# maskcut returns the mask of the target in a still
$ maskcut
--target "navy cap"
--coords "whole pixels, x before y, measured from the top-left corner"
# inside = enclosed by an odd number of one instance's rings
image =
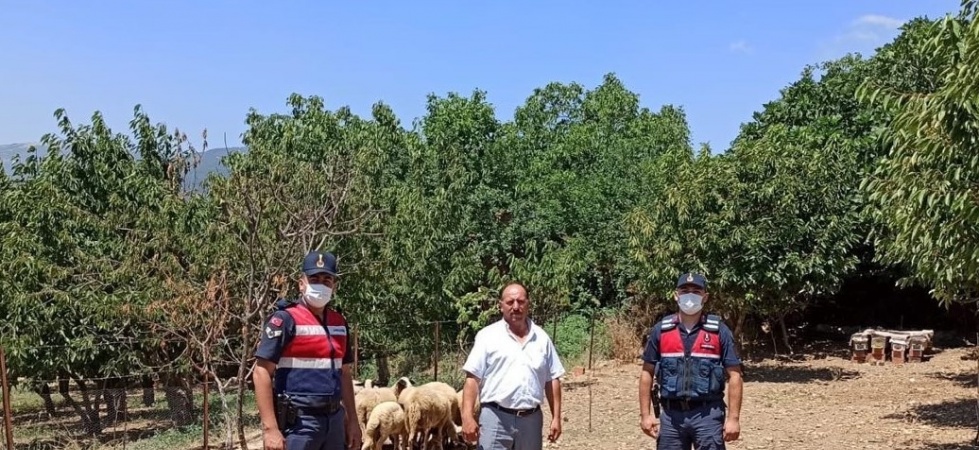
[[[334,276],[338,276],[336,256],[329,252],[311,251],[305,256],[302,267],[303,272],[308,276],[320,273],[326,273]]]
[[[681,274],[677,282],[677,288],[686,285],[695,285],[701,288],[706,290],[706,286],[707,282],[704,276],[698,273],[689,272],[687,273]]]

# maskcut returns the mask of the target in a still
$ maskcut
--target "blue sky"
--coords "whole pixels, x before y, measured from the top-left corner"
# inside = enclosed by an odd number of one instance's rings
[[[725,150],[743,122],[787,84],[797,79],[804,66],[852,52],[869,53],[895,36],[898,24],[917,16],[935,17],[958,10],[958,0],[823,1],[819,2],[755,0],[705,2],[599,1],[472,2],[418,1],[329,2],[323,1],[78,1],[0,0],[0,143],[36,142],[45,132],[57,131],[53,111],[63,106],[75,123],[87,121],[93,111],[101,110],[114,130],[124,132],[135,104],[142,104],[153,121],[178,127],[198,142],[201,129],[208,128],[210,147],[222,147],[221,136],[226,132],[229,145],[238,145],[248,107],[265,113],[286,111],[285,99],[292,93],[323,96],[330,108],[348,105],[358,114],[369,115],[371,105],[380,99],[393,107],[405,126],[424,112],[426,94],[486,90],[501,119],[508,119],[534,89],[552,81],[578,82],[591,89],[612,71],[652,110],[671,103],[686,110],[695,145],[708,140],[715,151]]]

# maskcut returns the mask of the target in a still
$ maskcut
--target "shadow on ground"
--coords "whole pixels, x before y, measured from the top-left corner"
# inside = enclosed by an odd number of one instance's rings
[[[960,399],[947,401],[935,404],[923,404],[912,406],[901,412],[897,412],[884,416],[885,419],[892,419],[903,420],[910,423],[926,424],[935,427],[977,429],[977,404],[975,399]]]
[[[968,443],[946,444],[938,443],[930,443],[919,445],[921,446],[909,447],[919,450],[974,450],[979,449],[979,446],[974,445],[971,441]]]
[[[798,383],[838,381],[859,378],[859,372],[838,367],[828,368],[814,368],[790,365],[770,365],[752,366],[744,367],[744,379],[748,382],[791,383]]]
[[[960,386],[967,388],[975,388],[977,385],[977,376],[976,372],[950,373],[935,372],[928,375],[930,378],[952,382]]]

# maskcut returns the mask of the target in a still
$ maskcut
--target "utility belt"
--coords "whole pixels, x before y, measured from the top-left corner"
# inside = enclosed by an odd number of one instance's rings
[[[317,416],[328,416],[340,410],[342,406],[340,399],[336,398],[314,406],[297,406],[290,395],[281,393],[275,395],[274,404],[277,425],[280,430],[284,430],[296,424],[300,415]]]
[[[670,399],[660,398],[660,403],[664,410],[689,410],[714,404],[723,403],[723,399],[713,399],[709,398],[705,399]]]
[[[489,402],[482,405],[487,406],[519,417],[526,416],[534,413],[540,410],[540,405],[534,407],[529,409],[517,409],[507,408],[502,406],[495,402]]]

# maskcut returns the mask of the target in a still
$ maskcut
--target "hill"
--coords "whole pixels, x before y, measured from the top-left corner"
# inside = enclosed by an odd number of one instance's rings
[[[213,148],[202,153],[198,166],[187,175],[185,186],[197,189],[211,172],[223,175],[227,173],[226,167],[222,164],[221,159],[228,154],[244,151],[245,147],[233,147],[229,148]],[[21,160],[26,157],[31,146],[37,146],[39,155],[45,154],[45,149],[38,143],[14,143],[10,144],[0,144],[0,159],[4,172],[11,173],[11,166],[16,156],[20,156]]]

